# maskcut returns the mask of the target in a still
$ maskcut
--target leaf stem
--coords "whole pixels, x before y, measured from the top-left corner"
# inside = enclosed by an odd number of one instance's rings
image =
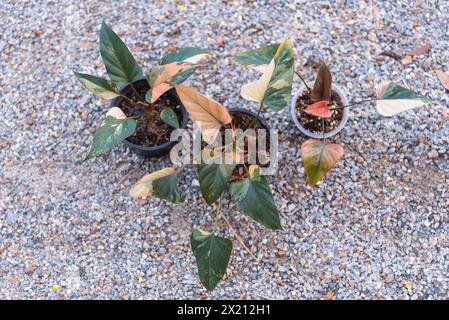
[[[134,93],[138,99],[141,98],[142,98],[135,88],[133,84],[131,83],[130,82],[130,87],[131,87]]]
[[[311,92],[311,90],[308,86],[305,80],[299,72],[295,70],[296,71],[294,71],[296,75],[300,78],[308,91],[309,92]]]
[[[237,239],[246,251],[257,261],[259,261],[259,260],[246,245],[241,237],[232,226],[229,221],[225,216],[224,214],[221,214],[221,218],[222,216],[225,222],[231,230],[233,234]]]
[[[366,102],[376,101],[377,99],[373,98],[375,99],[367,99],[357,102],[340,107],[331,107],[328,109],[332,110],[343,109],[349,107],[355,106]]]
[[[248,127],[249,128],[254,128],[254,127],[256,123],[256,121],[257,121],[264,106],[263,103],[263,99],[260,103],[259,108],[257,112],[256,116],[253,120]]]

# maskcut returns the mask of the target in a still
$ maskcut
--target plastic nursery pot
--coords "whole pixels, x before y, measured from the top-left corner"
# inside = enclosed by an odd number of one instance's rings
[[[349,117],[349,108],[344,108],[342,118],[339,124],[335,129],[324,134],[319,134],[312,132],[303,126],[299,120],[297,114],[296,107],[296,103],[298,99],[302,94],[306,88],[303,84],[293,97],[290,110],[293,121],[298,129],[305,135],[311,138],[318,139],[328,138],[334,136],[342,130],[345,126]],[[349,104],[347,97],[343,90],[336,85],[332,85],[332,90],[338,94],[341,99],[342,104],[346,106]],[[313,87],[313,83],[306,83],[311,88]]]
[[[172,148],[179,142],[177,141],[168,141],[156,146],[144,146],[136,144],[132,142],[127,138],[124,142],[132,151],[141,156],[147,158],[158,158],[163,156],[169,153]],[[180,128],[186,129],[189,117],[174,88],[166,92],[162,97],[167,97],[171,100],[175,102],[181,113],[182,117]],[[143,79],[133,82],[133,86],[135,87],[137,91],[142,91],[146,92],[149,88],[149,85],[146,79]],[[133,93],[131,86],[127,86],[120,92],[125,96],[129,96]],[[111,102],[111,107],[115,107],[119,105],[123,98],[117,97]]]
[[[228,110],[230,114],[237,113],[242,113],[250,116],[253,118],[257,117],[256,116],[256,114],[250,111],[244,109],[238,108],[231,108]],[[263,118],[259,115],[258,120],[258,121],[263,129],[267,130],[269,133],[270,128],[269,127]]]

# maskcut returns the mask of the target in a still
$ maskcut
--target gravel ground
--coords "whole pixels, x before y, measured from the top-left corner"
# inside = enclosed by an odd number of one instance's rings
[[[432,70],[437,66],[449,73],[449,3],[445,1],[190,1],[82,1],[16,1],[0,3],[0,103],[1,107],[0,132],[0,298],[13,299],[116,299],[232,298],[332,299],[449,299],[449,228],[448,224],[449,182],[448,144],[449,140],[449,98]],[[229,107],[242,107],[254,110],[256,106],[239,97],[239,86],[257,77],[255,73],[242,68],[230,59],[232,54],[289,36],[295,47],[297,69],[309,77],[313,76],[317,60],[325,59],[334,75],[335,83],[347,90],[350,99],[359,99],[373,94],[374,84],[384,79],[395,80],[440,101],[440,105],[424,107],[393,118],[383,118],[376,114],[372,104],[353,109],[347,127],[335,140],[343,142],[347,151],[343,160],[316,189],[305,186],[299,146],[305,139],[293,125],[287,109],[278,114],[264,114],[270,125],[282,133],[279,177],[269,178],[279,207],[284,230],[276,232],[259,227],[226,201],[227,213],[232,223],[261,261],[255,262],[237,241],[226,279],[211,294],[201,288],[190,249],[189,233],[192,226],[207,228],[211,220],[208,207],[203,205],[193,168],[183,173],[186,206],[170,205],[155,199],[140,203],[127,194],[130,187],[142,174],[168,165],[170,160],[146,161],[131,153],[123,145],[95,161],[81,162],[92,135],[108,107],[108,103],[92,96],[75,81],[71,69],[104,75],[98,47],[99,27],[103,17],[126,42],[142,65],[149,66],[171,45],[182,46],[194,45],[209,48],[213,55],[202,75],[188,83]],[[433,45],[432,51],[406,66],[390,58],[378,61],[374,58],[382,50],[405,52],[429,40]],[[217,46],[217,36],[223,37],[223,46]]]

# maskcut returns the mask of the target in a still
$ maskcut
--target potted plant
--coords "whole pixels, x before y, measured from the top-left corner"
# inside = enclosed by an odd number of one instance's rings
[[[338,133],[345,125],[348,118],[349,108],[365,103],[375,101],[378,113],[388,117],[424,104],[432,102],[428,97],[421,95],[390,81],[384,81],[378,86],[375,99],[366,99],[350,104],[343,91],[332,83],[332,76],[325,63],[322,63],[313,86],[307,83],[301,75],[297,73],[298,77],[302,80],[303,85],[295,95],[291,105],[291,114],[294,122],[301,132],[311,138],[303,143],[301,147],[301,153],[308,184],[313,186],[317,184],[345,153],[342,144],[330,143],[326,140]]]
[[[288,106],[292,85],[294,58],[291,46],[286,38],[281,43],[268,49],[272,51],[271,58],[265,60],[266,66],[258,65],[263,74],[260,80],[242,86],[241,93],[244,98],[259,102],[259,108],[257,114],[241,109],[227,109],[222,105],[190,88],[177,84],[172,84],[185,108],[202,135],[201,151],[194,155],[202,160],[196,166],[201,192],[206,203],[213,206],[212,214],[214,222],[209,231],[193,228],[191,234],[191,247],[196,260],[201,283],[208,290],[214,289],[226,271],[232,250],[232,240],[219,235],[218,221],[222,218],[228,227],[234,230],[226,216],[230,212],[224,212],[221,199],[227,189],[230,197],[247,216],[266,227],[272,229],[282,229],[277,207],[266,178],[263,174],[263,166],[267,165],[265,150],[257,154],[255,161],[251,163],[250,140],[260,149],[261,144],[267,147],[268,142],[257,136],[246,135],[243,131],[248,132],[252,130],[267,132],[269,128],[260,116],[265,105],[276,111]],[[184,199],[179,190],[176,177],[187,164],[173,166],[145,175],[131,188],[130,194],[135,197],[155,196],[173,203],[182,203]],[[236,60],[245,64],[252,59],[258,59],[257,54],[267,49],[257,49],[237,56]],[[236,235],[243,247],[255,258],[240,237]]]
[[[73,72],[84,87],[99,97],[113,100],[104,120],[96,131],[85,158],[86,160],[105,153],[116,145],[124,141],[132,150],[145,157],[159,157],[167,154],[177,141],[170,141],[170,133],[177,128],[186,128],[188,116],[173,87],[167,83],[180,84],[201,66],[197,63],[206,56],[207,52],[203,49],[191,47],[178,49],[165,55],[158,64],[145,74],[121,39],[103,21],[100,33],[100,53],[110,80],[83,73]]]

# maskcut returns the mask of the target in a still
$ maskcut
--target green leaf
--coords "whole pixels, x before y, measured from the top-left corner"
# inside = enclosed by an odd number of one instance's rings
[[[169,107],[165,107],[160,114],[160,118],[166,123],[172,127],[175,128],[179,128],[179,124],[177,116],[173,109]]]
[[[279,111],[288,105],[291,94],[294,69],[294,57],[293,50],[287,38],[285,38],[279,46],[273,58],[268,65],[264,65],[262,69],[263,73],[260,79],[249,83],[242,86],[241,90],[241,94],[243,98],[263,104],[275,111]]]
[[[275,111],[279,111],[288,105],[291,95],[294,72],[294,52],[288,40],[284,40],[279,47],[274,59],[275,65],[274,71],[264,97],[263,104]]]
[[[259,169],[256,169],[250,177],[242,181],[231,183],[229,189],[232,198],[243,211],[247,215],[256,221],[271,229],[281,229],[281,226],[278,211],[268,184],[264,176],[259,175]]]
[[[171,78],[170,82],[172,82],[176,84],[180,84],[183,82],[193,74],[198,68],[199,67],[193,67],[193,68],[186,70],[178,72],[176,75]]]
[[[96,131],[91,144],[89,148],[88,152],[85,158],[87,160],[105,153],[112,148],[134,133],[136,126],[136,122],[133,118],[118,119],[112,116],[107,115],[105,119],[100,127]]]
[[[152,90],[151,89],[147,90],[147,91],[145,95],[145,101],[149,103],[151,103],[152,97]]]
[[[168,64],[173,62],[188,61],[186,62],[196,63],[209,53],[205,50],[200,48],[194,47],[186,47],[184,48],[180,48],[165,55],[161,59],[159,64],[162,65]]]
[[[382,82],[377,91],[377,97],[376,104],[377,110],[381,115],[386,116],[392,116],[404,111],[409,110],[422,105],[433,102],[432,100],[426,96],[417,93],[401,86],[397,85],[390,81]]]
[[[344,154],[344,150],[342,146],[338,144],[331,144],[316,140],[310,139],[305,142],[301,147],[301,153],[307,178],[307,183],[313,186],[317,184],[320,179],[326,175],[326,174]]]
[[[196,259],[199,275],[201,282],[206,289],[210,291],[214,289],[225,273],[227,268],[232,250],[232,244],[231,240],[217,236],[213,234],[194,228],[191,235],[191,244],[193,253]]]
[[[197,167],[200,186],[201,192],[205,200],[208,204],[212,204],[220,197],[224,190],[235,166],[231,164],[217,164],[213,163],[211,164],[201,164]]]
[[[173,203],[181,203],[184,201],[184,197],[181,194],[178,188],[176,180],[176,175],[174,174],[157,179],[152,182],[152,186],[153,190],[152,196],[158,197],[159,198],[164,199]]]
[[[91,92],[100,97],[106,99],[111,99],[116,97],[120,95],[118,92],[116,87],[114,83],[105,79],[91,75],[75,72],[74,73],[77,79],[81,82],[82,86]]]
[[[122,89],[129,84],[142,78],[143,76],[142,70],[135,60],[131,53],[121,39],[108,27],[103,20],[100,33],[100,52],[107,71],[110,78],[120,89]]]
[[[245,65],[258,65],[269,64],[273,58],[279,46],[279,43],[273,44],[256,49],[247,51],[239,54],[233,57],[234,60],[239,63]]]

